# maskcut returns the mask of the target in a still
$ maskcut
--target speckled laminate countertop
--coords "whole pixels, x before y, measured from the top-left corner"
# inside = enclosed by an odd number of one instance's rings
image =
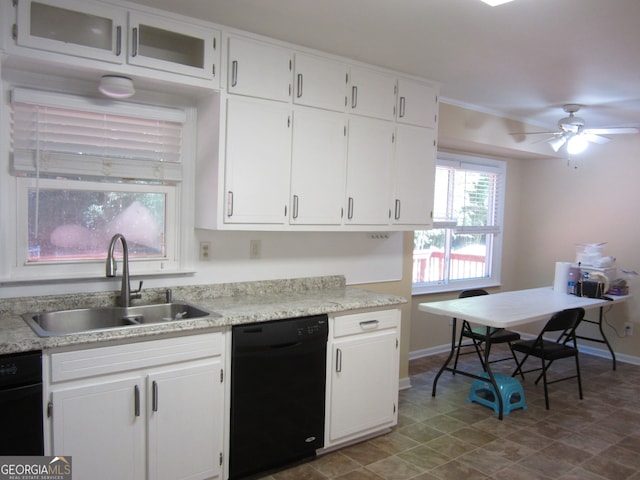
[[[366,308],[389,307],[406,303],[406,299],[399,296],[381,294],[346,286],[344,276],[329,276],[294,279],[176,287],[172,289],[174,302],[183,301],[194,304],[221,316],[196,319],[188,319],[163,323],[140,325],[52,337],[39,337],[19,315],[28,312],[51,311],[113,305],[118,292],[108,292],[96,294],[65,295],[0,299],[0,354],[78,345],[89,345],[103,342],[134,339],[142,340],[149,337],[230,326],[240,324],[326,313],[333,313]],[[133,304],[163,303],[166,289],[143,290],[143,299]]]

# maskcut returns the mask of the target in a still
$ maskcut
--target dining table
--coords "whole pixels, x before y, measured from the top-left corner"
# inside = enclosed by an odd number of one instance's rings
[[[424,312],[449,318],[452,326],[451,347],[447,358],[434,379],[432,389],[432,396],[436,396],[437,381],[445,370],[486,381],[488,375],[495,392],[499,391],[494,374],[491,369],[486,347],[484,351],[485,358],[483,364],[486,376],[462,370],[449,366],[457,347],[457,319],[463,320],[486,327],[488,336],[493,329],[511,329],[541,320],[547,320],[555,313],[571,308],[598,309],[598,320],[581,320],[585,322],[598,324],[600,337],[575,335],[579,338],[606,344],[613,361],[613,370],[617,369],[615,354],[603,330],[604,310],[608,306],[626,301],[630,296],[609,295],[599,298],[583,297],[557,291],[552,286],[544,287],[502,292],[493,294],[446,300],[420,303],[418,309]],[[504,408],[502,396],[496,395],[499,404],[498,417],[502,421]]]

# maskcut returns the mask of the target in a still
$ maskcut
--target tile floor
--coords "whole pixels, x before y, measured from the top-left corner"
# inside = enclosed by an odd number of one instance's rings
[[[483,479],[512,480],[640,480],[640,367],[618,362],[617,371],[612,371],[612,363],[609,359],[580,354],[584,399],[580,402],[575,379],[550,385],[550,410],[545,410],[543,386],[534,384],[535,374],[530,373],[523,382],[528,408],[515,410],[499,421],[491,409],[476,403],[466,402],[472,378],[445,372],[440,379],[436,398],[431,396],[432,381],[445,356],[437,355],[410,361],[411,388],[400,392],[399,425],[390,433],[319,457],[311,461],[265,477],[269,480],[320,480],[329,479],[352,480],[479,480]],[[553,365],[551,374],[561,374],[562,368],[574,368],[573,359],[559,361]],[[472,369],[477,368],[477,358],[468,355],[462,363]],[[497,370],[511,373],[512,361],[496,364]]]

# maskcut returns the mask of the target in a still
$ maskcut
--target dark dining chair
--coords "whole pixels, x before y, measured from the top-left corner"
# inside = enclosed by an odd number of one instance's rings
[[[515,355],[511,349],[512,342],[518,341],[521,338],[519,333],[505,329],[481,326],[474,326],[468,321],[463,319],[456,351],[456,356],[454,364],[453,373],[455,374],[460,355],[471,354],[475,352],[478,356],[484,370],[486,370],[485,357],[489,363],[494,363],[509,360],[516,360]],[[490,351],[493,344],[500,344],[506,342],[509,346],[511,356],[489,360]],[[485,295],[489,293],[482,289],[473,289],[461,292],[458,298],[464,298]],[[466,349],[469,351],[461,352],[462,349]],[[468,339],[471,341],[463,344]],[[474,350],[469,350],[472,346]]]
[[[549,409],[548,385],[559,382],[576,378],[578,383],[579,399],[583,399],[579,361],[579,353],[576,340],[576,328],[583,318],[585,313],[584,308],[573,308],[556,313],[549,319],[543,329],[535,339],[516,342],[512,345],[513,351],[524,354],[521,360],[517,360],[517,366],[512,376],[520,374],[523,379],[525,373],[541,371],[535,382],[537,384],[543,379],[546,409]],[[552,380],[548,379],[548,369],[554,361],[571,357],[575,357],[575,374],[560,377]],[[530,357],[535,357],[541,360],[540,366],[529,370],[522,370],[525,364]],[[556,339],[549,339],[553,335],[558,335]]]

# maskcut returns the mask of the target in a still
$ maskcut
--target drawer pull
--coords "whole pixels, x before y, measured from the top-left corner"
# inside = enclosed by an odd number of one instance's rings
[[[367,330],[378,328],[379,324],[379,320],[369,320],[365,321],[362,321],[359,323],[361,328]]]
[[[342,352],[340,348],[336,349],[336,372],[339,373],[342,371]]]

